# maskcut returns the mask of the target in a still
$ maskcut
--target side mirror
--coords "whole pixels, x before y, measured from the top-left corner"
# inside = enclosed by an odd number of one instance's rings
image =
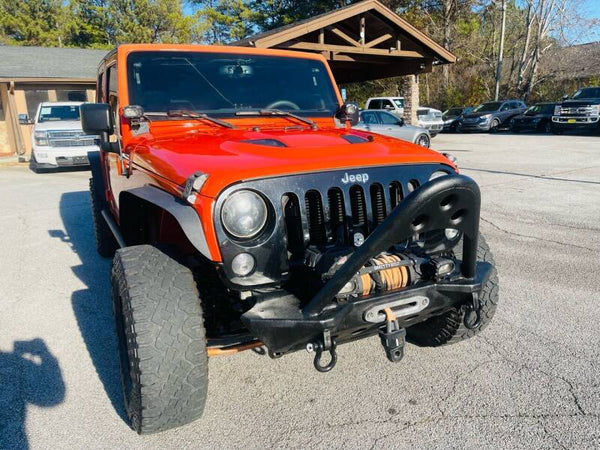
[[[400,118],[397,123],[398,126],[404,126],[405,123],[403,118]]]
[[[566,100],[570,97],[567,95],[563,95],[562,99],[565,100]]]
[[[105,103],[85,103],[80,106],[81,125],[84,132],[90,135],[107,135],[112,134],[112,128],[110,118],[110,112],[109,105]]]
[[[110,118],[110,109],[108,104],[104,103],[85,103],[80,106],[80,115],[82,128],[85,134],[90,135],[100,135],[100,148],[105,151],[112,151],[112,146],[109,141],[109,135],[113,133],[113,127]]]
[[[383,108],[386,110],[393,110],[394,108],[394,107],[390,105],[387,105]]]
[[[353,103],[345,103],[341,106],[340,106],[335,116],[337,118],[343,123],[350,122],[350,125],[353,126],[359,123],[359,109],[357,104]]]
[[[28,114],[19,114],[18,116],[18,120],[20,125],[29,125],[33,123],[33,121],[29,118]]]

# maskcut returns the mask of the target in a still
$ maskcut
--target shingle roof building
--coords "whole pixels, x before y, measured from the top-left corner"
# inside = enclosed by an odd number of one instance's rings
[[[0,46],[0,79],[13,80],[57,78],[95,80],[98,66],[103,57],[107,54],[107,50],[97,50],[69,48],[32,47],[12,46]]]

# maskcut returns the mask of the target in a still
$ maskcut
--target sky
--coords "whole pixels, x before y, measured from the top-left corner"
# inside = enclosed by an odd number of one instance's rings
[[[599,23],[594,29],[585,30],[577,35],[567,36],[568,38],[573,40],[575,44],[582,43],[600,41],[600,5],[600,0],[573,0],[582,3],[581,10],[582,15],[587,19],[596,19]]]

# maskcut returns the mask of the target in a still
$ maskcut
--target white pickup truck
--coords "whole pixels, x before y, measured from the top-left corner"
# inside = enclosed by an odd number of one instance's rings
[[[98,151],[98,136],[86,135],[81,128],[79,105],[83,102],[44,102],[39,105],[35,118],[31,120],[26,114],[19,115],[19,123],[24,124],[33,124],[31,135],[32,148],[31,167],[37,173],[50,169],[62,167],[85,166],[89,165],[87,154],[90,151]]]

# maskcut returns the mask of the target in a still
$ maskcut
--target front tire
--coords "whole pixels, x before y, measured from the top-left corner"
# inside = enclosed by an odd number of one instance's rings
[[[148,245],[141,245],[119,249],[114,258],[111,278],[113,302],[125,406],[132,428],[140,434],[160,432],[189,423],[201,417],[206,401],[208,377],[208,362],[202,310],[198,290],[191,271],[156,248]]]
[[[429,148],[430,146],[430,137],[425,134],[421,134],[419,135],[418,135],[415,141],[416,144],[426,148]]]
[[[412,341],[421,346],[440,346],[453,344],[472,337],[486,328],[491,321],[496,311],[499,299],[498,278],[494,258],[483,236],[480,233],[478,243],[477,260],[488,262],[492,265],[492,271],[481,293],[480,299],[482,306],[480,326],[473,330],[466,327],[464,323],[466,312],[464,307],[455,307],[443,314],[429,319],[422,323],[413,326],[407,329],[407,334]],[[454,252],[457,259],[462,259],[462,239],[457,245]]]
[[[500,120],[496,118],[494,118],[491,123],[489,131],[493,133],[498,131],[498,129],[500,125]]]

